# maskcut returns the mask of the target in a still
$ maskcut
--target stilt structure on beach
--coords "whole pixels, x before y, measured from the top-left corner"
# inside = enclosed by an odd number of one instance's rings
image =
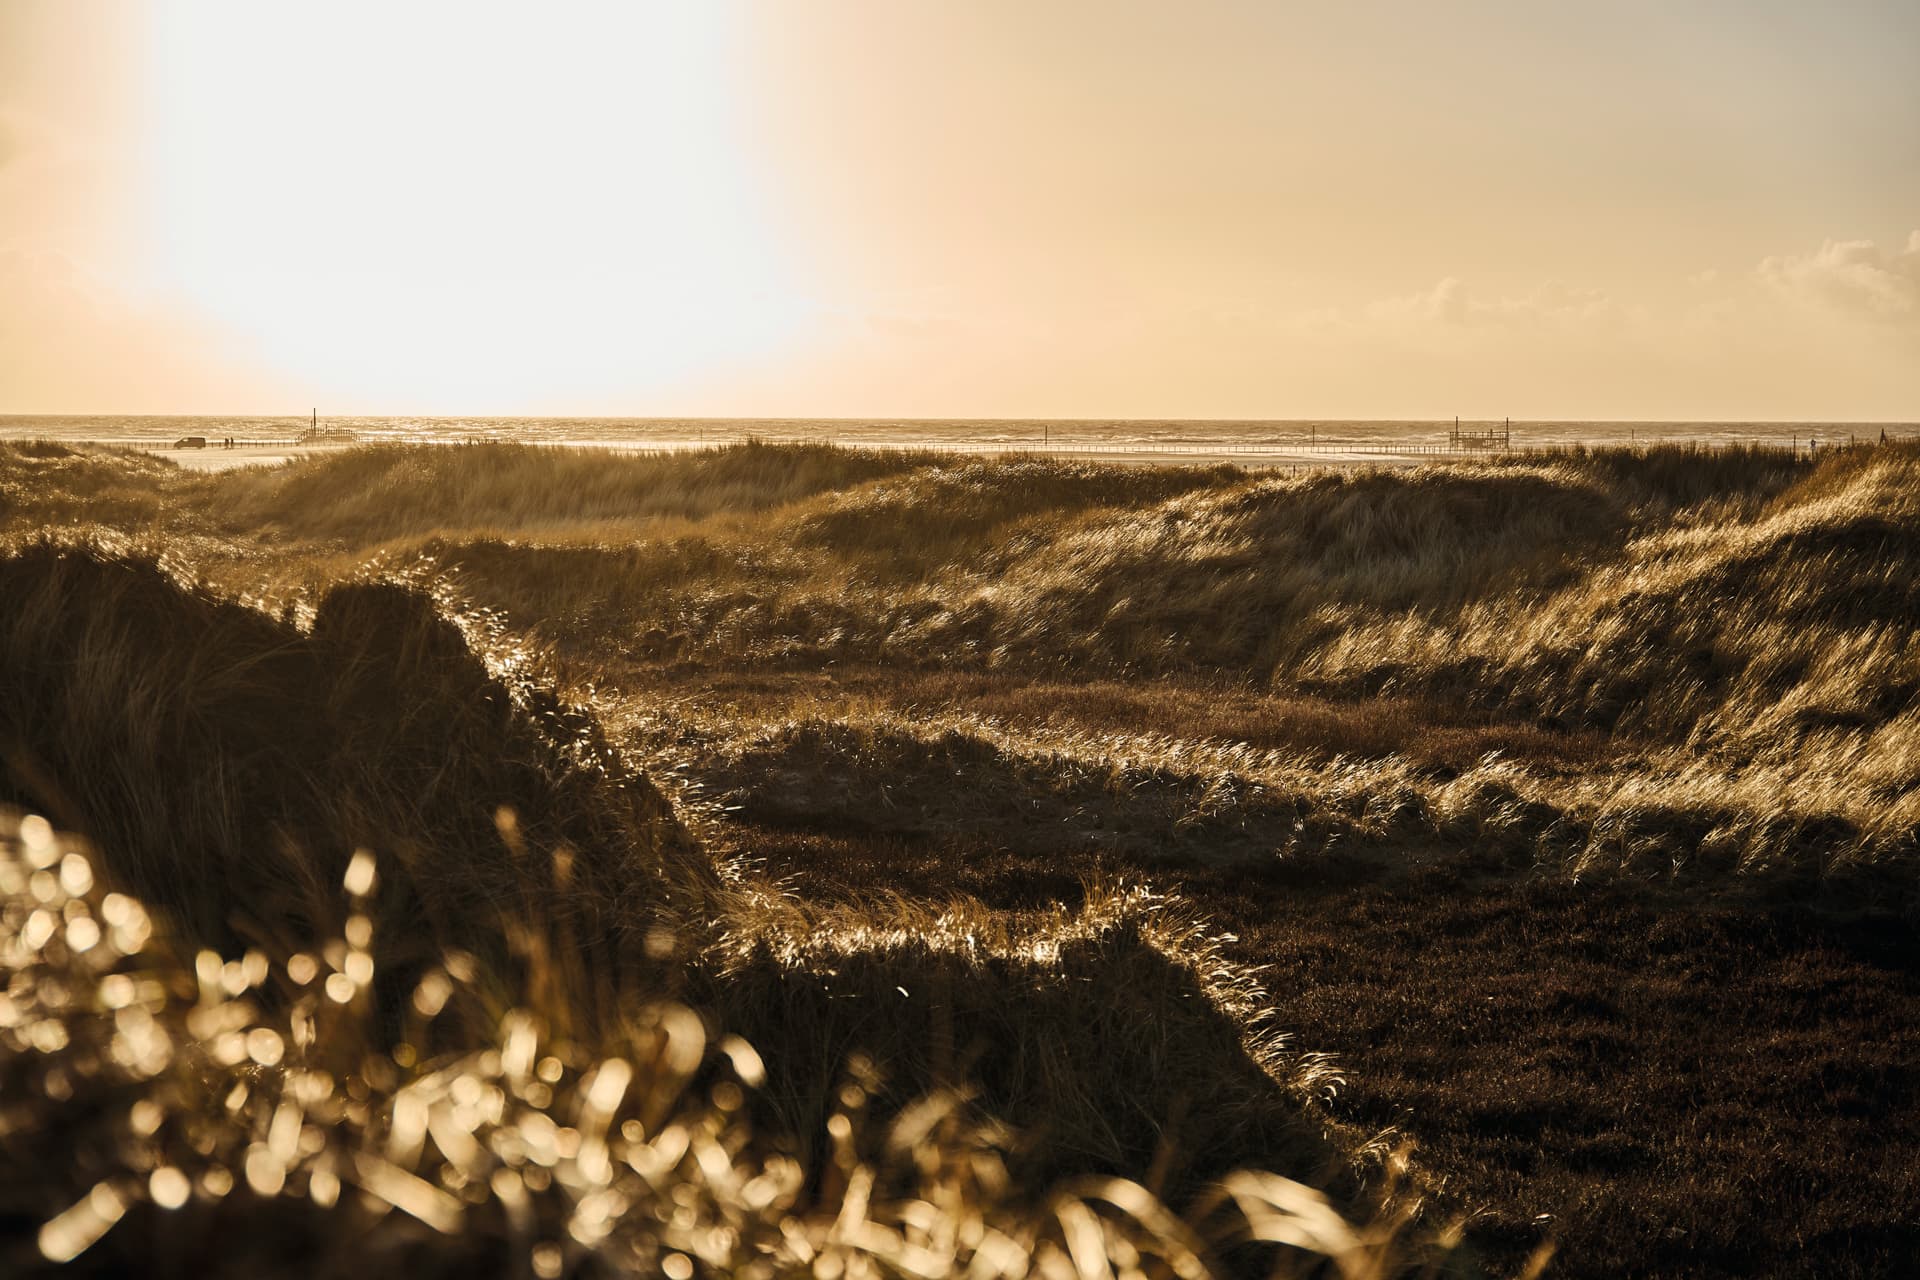
[[[317,407],[310,411],[310,428],[298,438],[296,443],[307,444],[339,444],[352,443],[358,440],[357,433],[349,429],[334,425],[324,428],[318,426]]]
[[[1484,427],[1462,427],[1460,420],[1456,415],[1448,437],[1449,448],[1453,450],[1511,450],[1511,421],[1508,417],[1498,426],[1488,425]]]

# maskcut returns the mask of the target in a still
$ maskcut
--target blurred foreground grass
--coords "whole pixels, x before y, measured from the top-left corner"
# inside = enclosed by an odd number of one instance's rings
[[[753,1132],[747,1093],[769,1084],[760,1055],[741,1037],[715,1034],[684,1004],[648,1002],[589,1040],[562,1035],[534,1003],[497,1009],[475,994],[472,957],[454,952],[415,983],[392,1038],[375,1007],[374,857],[363,850],[348,863],[345,934],[275,962],[257,948],[229,960],[208,949],[179,959],[138,899],[102,888],[82,847],[59,838],[43,818],[0,819],[0,1081],[4,1086],[0,1205],[9,1223],[40,1221],[31,1243],[45,1264],[75,1263],[94,1274],[329,1275],[374,1269],[420,1275],[902,1276],[1215,1276],[1224,1247],[1244,1266],[1254,1244],[1279,1251],[1260,1268],[1323,1258],[1352,1280],[1398,1273],[1395,1223],[1355,1230],[1317,1191],[1273,1174],[1231,1173],[1180,1218],[1137,1181],[1085,1176],[1046,1190],[1018,1186],[1001,1158],[1009,1137],[954,1087],[926,1095],[883,1125],[867,1118],[874,1067],[850,1060],[827,1120],[823,1157],[807,1166]],[[0,1239],[9,1275],[36,1270],[19,1237]]]

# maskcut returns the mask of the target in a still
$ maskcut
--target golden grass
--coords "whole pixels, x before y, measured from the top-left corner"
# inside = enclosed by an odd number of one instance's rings
[[[1005,1130],[980,1116],[956,1086],[933,1091],[885,1125],[868,1118],[872,1068],[848,1063],[836,1087],[821,1158],[805,1163],[753,1129],[750,1095],[777,1084],[747,1040],[715,1033],[685,1005],[650,1002],[588,1038],[557,1025],[537,998],[503,1008],[475,995],[471,958],[455,954],[412,987],[398,1038],[374,1009],[376,864],[363,852],[348,867],[344,934],[275,962],[259,949],[229,960],[210,950],[177,960],[140,901],[104,888],[84,849],[58,837],[41,818],[0,820],[0,1080],[5,1082],[7,1142],[0,1146],[0,1209],[38,1223],[31,1242],[40,1259],[91,1275],[183,1263],[199,1274],[335,1274],[403,1265],[413,1275],[717,1275],[1211,1277],[1252,1242],[1270,1247],[1263,1270],[1325,1259],[1351,1280],[1401,1273],[1404,1256],[1393,1221],[1356,1230],[1317,1191],[1271,1174],[1235,1173],[1180,1217],[1137,1181],[1084,1176],[1039,1195],[1007,1176]],[[65,1157],[49,1166],[20,1143],[61,1143]],[[27,1265],[25,1241],[0,1239],[15,1269]]]
[[[382,963],[385,1029],[448,945],[470,954],[493,1015],[517,1004],[616,1037],[634,1003],[687,1002],[759,1045],[774,1081],[743,1108],[811,1178],[838,1159],[828,1132],[847,1062],[864,1053],[887,1071],[862,1092],[880,1130],[968,1079],[981,1109],[1031,1135],[993,1148],[1006,1195],[1030,1207],[1058,1177],[1133,1177],[1179,1202],[1239,1164],[1284,1168],[1355,1213],[1377,1200],[1381,1151],[1314,1108],[1333,1067],[1278,1038],[1240,953],[1173,900],[1104,882],[1075,891],[1075,911],[892,897],[883,878],[835,905],[780,894],[753,874],[753,841],[768,832],[1035,859],[1333,885],[1443,863],[1492,877],[1629,875],[1720,895],[1740,886],[1817,903],[1911,912],[1920,844],[1920,449],[1839,449],[1812,463],[1778,451],[1651,449],[1527,456],[1413,471],[1272,475],[752,446],[670,458],[508,447],[363,449],[274,471],[190,475],[150,461],[53,446],[0,446],[0,576],[19,623],[0,622],[5,790],[98,835],[108,868],[180,915],[184,934],[263,949],[337,923],[324,901],[354,844],[385,839],[396,896],[375,911],[381,936],[410,944]],[[1080,1264],[1064,1235],[1049,1266]],[[672,964],[647,951],[671,935]]]
[[[497,1013],[517,991],[559,1036],[597,1040],[625,1025],[635,1004],[684,999],[761,1042],[781,1085],[760,1106],[804,1163],[826,1158],[806,1137],[828,1125],[848,1062],[882,1063],[869,1088],[881,1116],[903,1115],[916,1098],[972,1081],[991,1112],[1044,1135],[1008,1154],[1014,1195],[1035,1196],[1057,1177],[1136,1173],[1157,1162],[1156,1186],[1186,1197],[1248,1156],[1280,1164],[1358,1204],[1363,1192],[1355,1155],[1377,1168],[1381,1157],[1327,1142],[1309,1100],[1330,1082],[1326,1068],[1261,1026],[1251,980],[1169,905],[1136,890],[1016,925],[956,900],[934,915],[902,906],[826,919],[753,884],[694,844],[646,780],[623,765],[587,714],[557,701],[532,679],[542,660],[473,620],[457,628],[432,597],[404,582],[350,582],[330,589],[301,628],[220,598],[147,562],[41,542],[0,560],[13,615],[3,631],[9,679],[0,685],[5,796],[58,807],[100,842],[99,879],[151,895],[183,945],[282,960],[337,917],[328,888],[359,842],[382,849],[390,875],[343,926],[380,934],[380,964],[355,960],[376,1031],[405,1030],[412,991],[457,952],[461,986]],[[1210,1100],[1172,1145],[1166,1130],[1194,1089]]]
[[[1816,464],[1772,450],[1619,449],[1418,470],[1271,478],[1220,468],[1127,469],[1028,458],[983,461],[763,445],[660,458],[517,446],[361,448],[278,471],[183,476],[150,461],[15,445],[0,480],[19,502],[17,530],[106,494],[97,524],[133,540],[184,537],[197,573],[242,595],[307,607],[368,562],[457,587],[470,602],[552,642],[573,685],[651,684],[651,664],[717,671],[879,664],[1014,680],[1175,680],[1171,691],[1136,708],[1187,741],[1222,697],[1325,706],[1347,726],[1321,735],[1326,747],[1281,755],[1213,773],[1352,825],[1343,794],[1401,794],[1417,832],[1506,828],[1516,807],[1533,816],[1512,833],[1554,866],[1787,871],[1795,875],[1912,865],[1920,808],[1920,452],[1900,446],[1833,451]],[[1017,754],[1097,761],[1128,753],[1130,733],[1029,725]],[[1474,726],[1499,759],[1425,758],[1396,706]],[[1551,762],[1517,758],[1508,746],[1551,739],[1563,745]],[[1263,746],[1258,724],[1198,733]],[[154,520],[120,520],[145,486]],[[881,694],[878,722],[915,710]]]
[[[341,539],[363,544],[448,530],[509,530],[519,532],[663,519],[699,520],[721,513],[757,511],[789,504],[812,494],[882,477],[926,463],[926,455],[856,452],[829,446],[769,446],[751,443],[710,453],[631,456],[596,450],[504,444],[448,448],[430,445],[357,448],[320,456],[293,468],[238,471],[209,487],[221,494],[221,518],[244,528],[274,528],[292,536]]]

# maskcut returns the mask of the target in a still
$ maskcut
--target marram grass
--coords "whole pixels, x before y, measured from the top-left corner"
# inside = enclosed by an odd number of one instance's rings
[[[883,1124],[866,1117],[874,1067],[850,1061],[827,1124],[824,1156],[807,1167],[750,1126],[748,1096],[768,1083],[756,1050],[676,1002],[645,1003],[591,1045],[562,1037],[538,1007],[481,1008],[469,957],[453,954],[418,980],[394,1036],[373,1010],[375,860],[363,850],[347,866],[344,934],[277,960],[260,951],[178,957],[142,903],[99,883],[86,850],[33,816],[0,820],[0,1083],[0,1210],[32,1230],[0,1243],[10,1273],[56,1264],[103,1275],[133,1267],[215,1274],[345,1274],[373,1269],[424,1275],[847,1277],[1181,1277],[1324,1270],[1354,1280],[1408,1271],[1401,1219],[1355,1227],[1313,1189],[1271,1173],[1231,1173],[1178,1216],[1137,1181],[1096,1176],[1038,1189],[1015,1185],[1002,1158],[1008,1137],[956,1088],[931,1093]]]
[[[1299,884],[1345,921],[1340,886],[1446,866],[1470,878],[1382,923],[1355,906],[1366,942],[1325,934],[1326,954],[1384,988],[1478,1015],[1483,958],[1545,924],[1522,912],[1482,943],[1447,940],[1481,896],[1594,902],[1650,882],[1666,929],[1713,911],[1773,937],[1776,911],[1913,913],[1920,856],[1920,453],[1901,445],[1825,452],[1653,449],[1534,455],[1421,470],[1290,476],[757,447],[669,459],[516,448],[359,450],[274,471],[206,475],[65,446],[0,447],[0,520],[13,606],[6,721],[9,797],[88,835],[188,945],[333,961],[302,938],[345,933],[338,883],[355,842],[381,848],[381,902],[364,907],[382,941],[368,1043],[399,1044],[415,984],[477,962],[416,1048],[424,1060],[498,1045],[513,1009],[541,1011],[546,1056],[584,1073],[596,1057],[636,1061],[640,1006],[572,1000],[555,970],[645,969],[642,943],[663,920],[687,951],[681,981],[650,992],[715,1020],[690,1094],[710,1102],[723,1027],[758,1045],[770,1079],[731,1114],[748,1156],[823,1186],[856,1053],[888,1067],[848,1124],[884,1195],[886,1135],[917,1096],[954,1097],[930,1044],[945,1035],[974,1087],[951,1121],[990,1151],[1021,1214],[1080,1169],[1136,1178],[1182,1208],[1211,1267],[1259,1271],[1190,1206],[1237,1163],[1280,1167],[1362,1218],[1367,1204],[1308,1150],[1329,1112],[1297,1105],[1325,1063],[1287,1050],[1246,1016],[1255,1007],[1341,1055],[1351,1083],[1332,1113],[1351,1117],[1384,1074],[1398,1094],[1361,1115],[1421,1136],[1421,1190],[1496,1201],[1492,1255],[1516,1267],[1546,1228],[1522,1228],[1545,1195],[1583,1274],[1657,1270],[1680,1226],[1732,1275],[1791,1238],[1779,1219],[1828,1222],[1807,1269],[1900,1252],[1905,1182],[1855,1160],[1824,1066],[1793,1095],[1727,1088],[1759,1151],[1798,1142],[1802,1162],[1727,1159],[1721,1136],[1632,1096],[1667,1081],[1633,1064],[1549,1063],[1558,1043],[1472,1048],[1441,1018],[1434,1047],[1339,1036],[1269,970],[1265,996],[1237,995],[1251,965],[1289,955],[1321,985],[1321,954],[1257,936],[1260,904]],[[380,625],[381,643],[343,646],[341,584],[364,598],[369,577],[398,578],[489,612],[559,698],[594,708],[607,736],[589,752],[572,741],[586,719],[514,678],[498,681],[523,714],[473,721],[460,708],[505,705],[457,662],[409,658],[439,627]],[[257,1270],[365,1267],[308,1199],[246,1191],[245,1141],[228,1171],[242,1191],[162,1217],[212,1241],[238,1205],[301,1206],[294,1255],[259,1253]],[[638,796],[603,745],[666,781],[700,858],[664,877],[618,856],[636,845],[604,785]],[[1512,1140],[1458,1118],[1536,1114],[1499,1092],[1531,1071],[1563,1100],[1596,1094],[1673,1121],[1660,1132],[1604,1117]],[[1074,890],[1076,879],[1145,871],[1247,938],[1196,947],[1153,901]],[[501,920],[526,891],[575,932],[540,963],[499,963]],[[1844,1081],[1905,1069],[1900,1038],[1870,1035],[1806,1050]],[[1766,978],[1742,1018],[1750,1043],[1802,1035],[1798,982]],[[445,1271],[456,1240],[486,1241],[477,1206],[456,1238],[388,1209],[376,1228]],[[32,1228],[90,1195],[95,1181],[41,1178],[58,1139],[33,1140]],[[571,884],[500,848],[496,804],[516,804],[533,848],[574,847]],[[122,1221],[77,1262],[103,1270],[160,1215],[130,1192]],[[80,588],[146,572],[84,564],[146,550],[186,592]],[[1447,983],[1386,976],[1354,951],[1412,941]],[[1198,1160],[1152,1158],[1182,1093],[1217,1102],[1180,1129]],[[1639,1169],[1587,1161],[1591,1146],[1671,1153]],[[1618,1032],[1652,1047],[1696,1033],[1684,1018]],[[151,618],[249,655],[211,664]],[[1645,979],[1639,952],[1594,942],[1626,987]],[[1078,1261],[1063,1227],[1030,1256],[1043,1271]],[[1900,1123],[1898,1090],[1873,1094],[1862,1124]],[[1525,978],[1557,991],[1565,956],[1542,951]],[[288,926],[272,942],[220,932],[239,918]],[[280,965],[246,999],[290,1008]],[[757,878],[756,857],[813,896],[798,902]],[[1756,1180],[1780,1203],[1750,1210],[1727,1185]],[[292,857],[275,825],[327,856]],[[198,1273],[205,1253],[153,1269]],[[58,529],[67,558],[32,545]]]

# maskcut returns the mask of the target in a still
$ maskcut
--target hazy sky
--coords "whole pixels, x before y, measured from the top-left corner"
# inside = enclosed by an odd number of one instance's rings
[[[0,0],[0,411],[719,415],[1920,419],[1920,4],[1913,0],[1315,0],[691,0],[688,4],[270,3],[265,0]]]

